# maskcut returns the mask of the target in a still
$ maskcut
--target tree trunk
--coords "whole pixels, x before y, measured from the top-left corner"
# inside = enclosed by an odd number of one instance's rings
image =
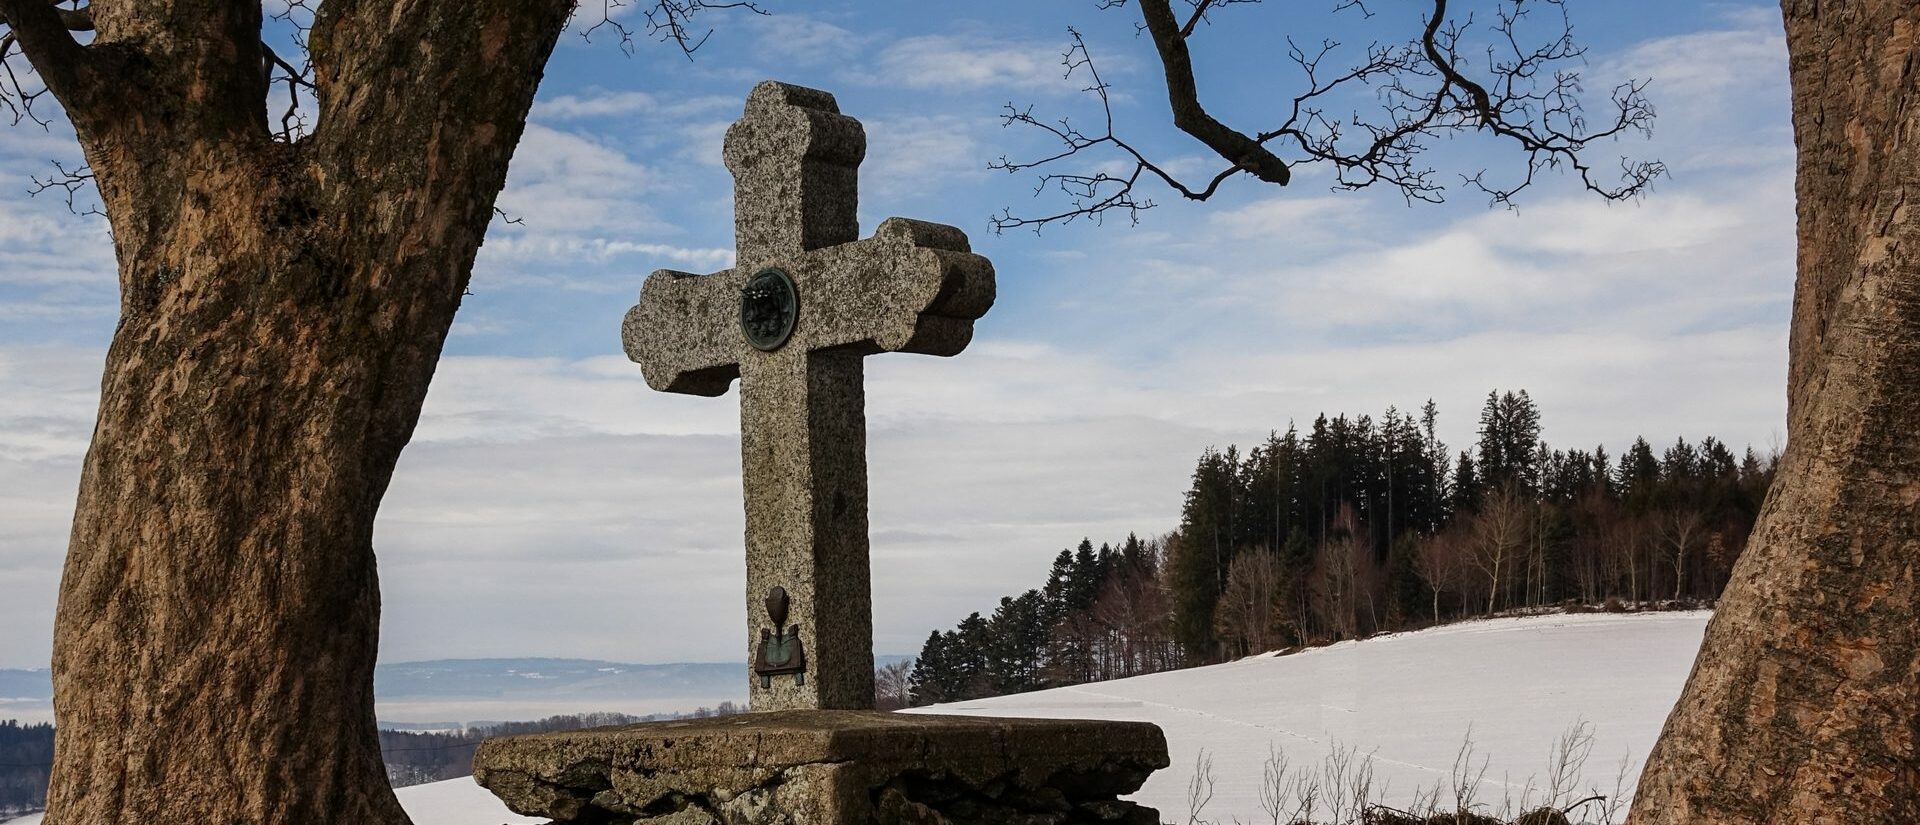
[[[1791,338],[1788,447],[1749,546],[1739,559],[1686,688],[1649,760],[1632,813],[1635,823],[1920,823],[1920,597],[1914,564],[1920,555],[1920,256],[1920,210],[1905,202],[1920,194],[1920,10],[1911,0],[1786,1],[1785,8],[1798,154],[1799,269]]]
[[[46,820],[49,825],[232,823],[406,823],[381,761],[372,706],[379,600],[371,540],[376,509],[413,428],[547,57],[569,12],[567,2],[325,2],[312,31],[320,114],[313,135],[289,145],[268,136],[259,2],[95,2],[96,41],[82,48],[45,24],[45,0],[0,0],[3,13],[75,123],[113,228],[122,290],[122,315],[106,359],[98,422],[84,467],[56,620],[53,667],[58,745]]]

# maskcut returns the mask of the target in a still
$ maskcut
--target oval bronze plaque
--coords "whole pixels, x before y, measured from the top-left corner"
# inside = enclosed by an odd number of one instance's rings
[[[798,308],[797,293],[794,283],[787,273],[777,268],[767,268],[754,275],[742,289],[740,315],[741,328],[748,343],[761,351],[775,351],[789,339],[797,321]]]

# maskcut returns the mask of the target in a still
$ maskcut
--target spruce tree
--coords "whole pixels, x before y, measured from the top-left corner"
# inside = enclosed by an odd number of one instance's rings
[[[988,655],[993,646],[991,629],[987,620],[976,612],[969,615],[947,641],[954,680],[952,684],[953,700],[971,700],[990,695],[991,689]]]
[[[1475,512],[1478,508],[1483,490],[1477,467],[1471,455],[1463,449],[1458,455],[1457,463],[1453,475],[1453,492],[1452,510],[1455,515]]]
[[[1063,549],[1055,557],[1043,590],[1044,617],[1049,628],[1061,622],[1070,611],[1070,594],[1073,563],[1073,551]]]
[[[922,706],[949,701],[951,697],[950,689],[955,682],[945,636],[937,630],[930,634],[914,664],[909,678],[911,705]]]
[[[1638,512],[1643,512],[1654,503],[1660,479],[1660,462],[1654,455],[1650,445],[1643,437],[1637,437],[1634,442],[1621,457],[1616,477],[1616,483],[1622,499],[1629,509]]]

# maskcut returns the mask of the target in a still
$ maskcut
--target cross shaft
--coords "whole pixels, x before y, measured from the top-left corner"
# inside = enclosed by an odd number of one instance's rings
[[[656,390],[716,396],[740,378],[743,481],[745,496],[750,657],[769,626],[762,603],[776,586],[792,598],[789,622],[796,628],[805,667],[795,674],[749,679],[754,710],[805,708],[866,709],[874,704],[863,375],[863,356],[891,350],[953,356],[971,341],[972,325],[994,302],[993,269],[986,259],[971,253],[964,233],[952,227],[898,218],[885,220],[870,239],[856,240],[857,167],[864,153],[864,131],[824,92],[768,82],[753,89],[743,117],[727,132],[726,161],[735,178],[737,266],[708,276],[665,270],[652,273],[622,327],[627,351]],[[743,332],[748,314],[742,289],[768,270],[779,270],[793,285],[791,331],[774,346],[754,345]]]

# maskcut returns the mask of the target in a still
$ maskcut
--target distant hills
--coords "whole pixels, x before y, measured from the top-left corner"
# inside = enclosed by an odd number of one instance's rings
[[[455,659],[385,664],[375,667],[375,691],[379,701],[405,701],[462,699],[544,699],[577,698],[640,699],[712,696],[716,702],[744,692],[745,664],[697,663],[639,664],[582,659],[528,658],[520,659]]]
[[[682,712],[727,701],[745,701],[747,678],[745,662],[641,664],[570,658],[494,658],[490,659],[452,659],[382,664],[375,669],[375,692],[383,722],[424,722],[429,719],[525,721],[560,713],[615,711],[631,713]],[[29,722],[50,721],[52,688],[47,669],[0,669],[0,719],[15,718]],[[902,656],[878,656],[881,665],[907,658]]]
[[[52,694],[50,672],[45,668],[28,670],[16,669],[0,669],[0,702],[11,700],[40,701],[50,701]]]

